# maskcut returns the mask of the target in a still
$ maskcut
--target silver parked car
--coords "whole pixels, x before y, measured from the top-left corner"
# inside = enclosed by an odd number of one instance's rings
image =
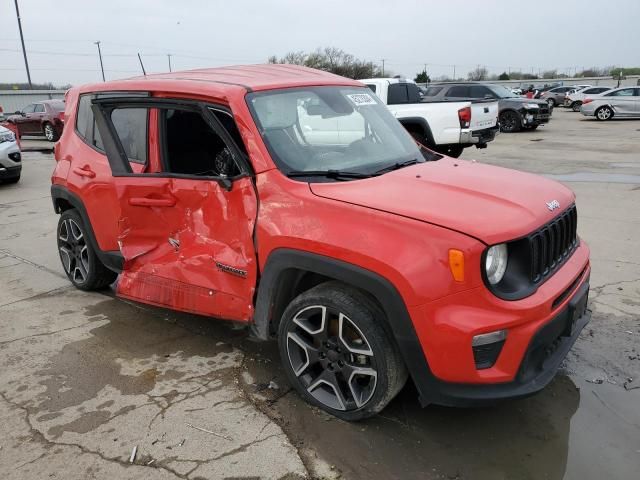
[[[599,120],[608,120],[614,117],[640,117],[640,87],[621,87],[593,97],[588,97],[584,99],[580,110],[583,115],[588,116],[594,116]]]
[[[555,87],[541,93],[540,98],[541,100],[545,100],[548,104],[550,108],[552,108],[559,105],[563,105],[566,94],[576,88],[575,86],[558,86],[560,87]]]
[[[597,86],[582,89],[572,93],[570,93],[566,96],[564,106],[571,109],[576,112],[579,112],[582,104],[582,101],[586,98],[601,94],[608,91],[614,87],[604,86]]]

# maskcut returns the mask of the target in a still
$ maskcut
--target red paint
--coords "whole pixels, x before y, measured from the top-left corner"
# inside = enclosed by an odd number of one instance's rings
[[[442,380],[470,383],[492,383],[512,380],[532,335],[569,300],[552,309],[552,301],[586,269],[582,283],[588,274],[589,250],[584,241],[567,262],[532,295],[520,301],[501,301],[484,286],[481,276],[481,255],[488,245],[525,236],[558,215],[547,210],[544,202],[554,199],[567,206],[575,200],[572,192],[558,183],[529,174],[450,158],[402,169],[374,178],[344,182],[309,184],[287,178],[275,167],[245,103],[246,91],[313,85],[361,85],[356,81],[293,66],[250,66],[191,71],[97,84],[69,90],[65,118],[74,126],[79,93],[106,91],[146,91],[157,97],[197,99],[230,107],[249,156],[256,177],[237,180],[229,192],[213,181],[143,176],[113,177],[105,156],[85,143],[72,128],[65,129],[56,152],[57,163],[51,182],[64,186],[83,200],[101,250],[122,252],[126,263],[117,288],[120,296],[185,311],[248,322],[252,320],[256,285],[270,253],[280,248],[291,248],[328,256],[376,272],[395,286],[405,303],[432,371]],[[469,346],[473,335],[506,327],[510,328],[504,350],[494,367],[476,371]],[[160,172],[156,113],[151,110],[148,173]],[[451,248],[464,253],[464,278],[455,281],[448,261]],[[219,269],[217,263],[246,272],[244,278]],[[142,166],[132,163],[135,172],[142,172]]]

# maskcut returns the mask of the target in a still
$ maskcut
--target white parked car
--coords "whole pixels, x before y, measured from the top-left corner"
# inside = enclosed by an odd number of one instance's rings
[[[583,101],[580,111],[584,116],[594,116],[600,121],[608,120],[614,117],[624,118],[635,117],[640,117],[640,86],[638,87],[625,87],[613,89],[609,91],[592,97],[588,96]]]
[[[578,113],[585,97],[592,97],[596,95],[601,94],[608,91],[612,89],[612,87],[606,86],[597,86],[595,87],[590,87],[568,94],[565,98],[564,107],[569,108]]]
[[[5,183],[15,183],[19,181],[21,174],[22,163],[21,162],[21,153],[14,133],[10,130],[0,125],[0,182]]]
[[[414,81],[397,78],[359,79],[373,91],[418,142],[440,153],[453,157],[459,157],[466,147],[486,148],[488,142],[493,141],[498,130],[498,102],[494,99],[466,99],[459,101],[421,101],[417,86]],[[426,90],[443,87],[438,85],[431,85]]]

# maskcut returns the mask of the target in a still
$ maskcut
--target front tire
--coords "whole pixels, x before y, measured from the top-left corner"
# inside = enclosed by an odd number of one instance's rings
[[[86,233],[86,228],[78,212],[74,208],[63,212],[59,219],[57,230],[57,239],[58,249],[63,268],[68,278],[76,288],[88,291],[102,289],[114,282],[118,275],[104,266],[99,259]]]
[[[46,139],[50,142],[54,142],[58,140],[59,136],[52,124],[48,122],[46,122],[43,126],[43,133]]]
[[[611,119],[613,116],[613,110],[608,106],[602,106],[596,110],[595,115],[596,119],[600,120],[601,121],[605,121]]]
[[[507,111],[500,114],[499,118],[500,124],[500,128],[501,132],[506,133],[511,133],[519,131],[521,127],[521,122],[520,115],[515,112],[511,111]]]
[[[339,282],[331,281],[317,286],[296,297],[285,310],[278,331],[278,342],[283,365],[289,381],[300,395],[309,403],[322,409],[343,420],[352,421],[363,419],[377,414],[392,400],[405,384],[407,377],[407,371],[398,349],[387,330],[383,327],[384,315],[375,302],[362,292]]]

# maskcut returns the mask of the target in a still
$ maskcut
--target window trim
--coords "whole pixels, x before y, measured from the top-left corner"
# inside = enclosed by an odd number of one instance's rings
[[[182,178],[198,180],[216,181],[229,191],[234,180],[241,178],[254,175],[249,159],[240,149],[226,129],[210,109],[223,112],[229,114],[235,122],[232,111],[226,106],[197,100],[172,98],[160,98],[156,97],[140,98],[112,96],[92,99],[92,110],[101,134],[106,155],[114,177],[144,176],[160,178]],[[173,109],[192,111],[200,114],[206,122],[231,150],[232,154],[238,165],[240,173],[234,177],[212,176],[206,176],[165,172],[148,172],[134,173],[129,163],[118,136],[110,119],[110,113],[117,108],[156,108],[164,110]],[[159,140],[162,144],[160,150],[164,156],[165,143],[163,132],[159,131]],[[102,130],[108,133],[108,139],[102,134]],[[161,161],[163,168],[167,168],[162,158]]]

